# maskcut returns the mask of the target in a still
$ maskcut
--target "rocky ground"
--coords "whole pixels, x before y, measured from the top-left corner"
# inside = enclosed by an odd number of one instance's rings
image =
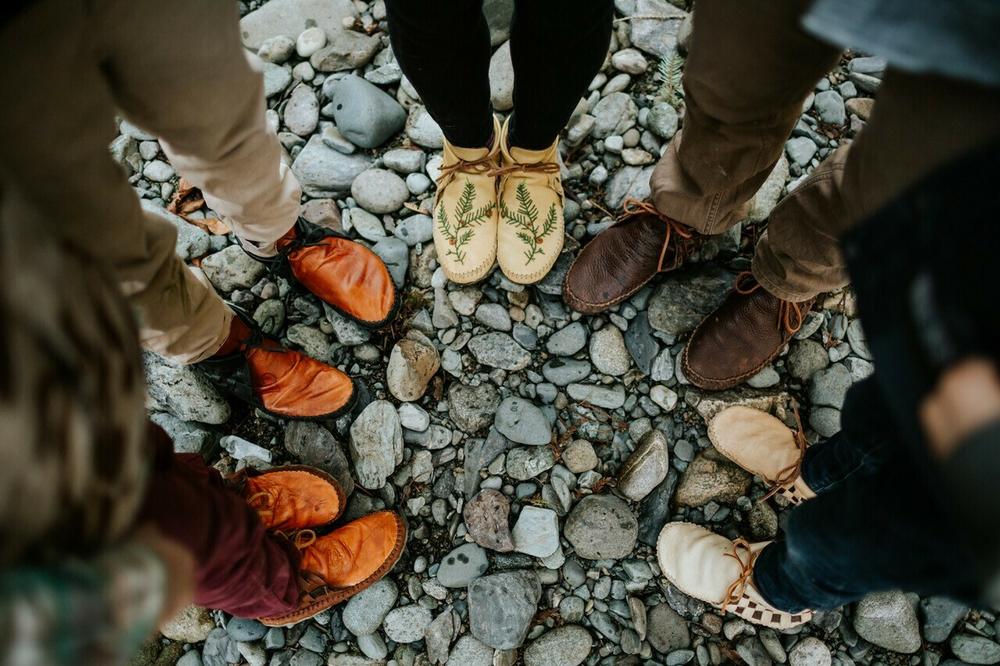
[[[571,312],[561,301],[561,280],[577,247],[607,227],[626,196],[644,197],[652,165],[683,121],[683,97],[678,84],[691,20],[682,0],[619,0],[611,55],[569,124],[563,147],[568,248],[550,276],[531,289],[509,283],[497,271],[481,285],[461,288],[447,283],[436,264],[429,217],[443,136],[401,74],[388,45],[383,1],[274,0],[243,4],[243,41],[263,57],[270,120],[307,195],[302,217],[357,237],[385,259],[403,292],[400,322],[370,335],[246,257],[208,210],[184,205],[187,220],[167,214],[179,229],[178,253],[200,268],[225,297],[251,311],[265,329],[288,344],[365,380],[372,400],[355,418],[324,424],[276,421],[225,400],[196,371],[147,357],[150,409],[182,450],[205,452],[223,470],[298,462],[324,467],[352,488],[348,518],[387,506],[404,511],[412,528],[407,553],[391,576],[344,605],[291,628],[268,630],[257,623],[192,608],[144,650],[135,663],[221,666],[227,663],[352,666],[364,664],[538,665],[734,663],[766,665],[998,663],[997,616],[937,598],[919,600],[897,592],[874,595],[851,608],[819,614],[809,626],[786,635],[759,629],[686,597],[660,577],[652,546],[663,522],[679,518],[757,540],[775,537],[785,506],[759,501],[766,488],[712,451],[704,421],[727,404],[744,403],[772,411],[791,423],[790,405],[799,403],[812,440],[836,433],[845,391],[874,368],[849,292],[826,295],[780,359],[735,391],[709,395],[688,385],[676,360],[691,329],[713,308],[748,261],[761,224],[779,197],[864,124],[885,64],[874,58],[848,56],[809,98],[783,158],[742,225],[709,245],[692,267],[650,285],[612,313],[589,317]],[[112,149],[149,209],[160,209],[173,199],[178,179],[153,138],[124,122]],[[494,104],[500,112],[511,107],[512,76],[507,33],[510,1],[486,1],[496,53],[490,69]],[[319,28],[299,33],[310,17]]]

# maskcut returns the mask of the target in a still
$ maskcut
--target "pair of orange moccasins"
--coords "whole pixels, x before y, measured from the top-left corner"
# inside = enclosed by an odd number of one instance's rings
[[[403,517],[392,511],[379,511],[354,520],[321,535],[322,531],[331,526],[341,517],[346,505],[346,496],[343,489],[335,479],[321,470],[304,466],[289,466],[245,477],[241,492],[268,530],[290,540],[300,552],[299,578],[302,594],[297,608],[286,614],[258,619],[267,626],[283,626],[300,622],[350,598],[385,576],[397,563],[405,546],[407,529]]]

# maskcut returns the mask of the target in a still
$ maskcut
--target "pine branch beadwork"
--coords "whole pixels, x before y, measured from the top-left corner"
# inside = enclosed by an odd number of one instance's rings
[[[464,264],[467,255],[463,249],[472,239],[474,235],[474,227],[487,220],[494,209],[495,204],[491,202],[477,209],[473,207],[477,196],[474,185],[467,179],[454,209],[455,225],[451,225],[447,211],[443,203],[437,207],[437,223],[442,236],[447,240],[450,247],[446,254],[455,257],[456,261]]]
[[[530,263],[540,254],[545,254],[542,246],[545,237],[549,236],[556,227],[557,217],[557,208],[555,204],[551,204],[545,219],[539,228],[539,210],[532,199],[525,183],[521,182],[516,186],[515,195],[518,205],[516,212],[510,209],[502,199],[500,203],[501,215],[520,230],[515,235],[529,247],[524,252],[526,259],[526,263]]]

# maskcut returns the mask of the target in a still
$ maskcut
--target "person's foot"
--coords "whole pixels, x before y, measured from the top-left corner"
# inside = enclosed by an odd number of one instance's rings
[[[291,274],[302,286],[343,315],[366,328],[378,328],[388,323],[396,313],[397,291],[390,273],[381,258],[362,244],[328,230],[301,221],[275,244],[279,254],[276,260],[286,262]]]
[[[801,468],[807,444],[799,421],[797,431],[793,431],[774,416],[758,410],[741,406],[733,406],[722,411],[711,420],[708,430],[709,438],[717,450],[741,467],[771,485],[771,489],[764,499],[780,494],[794,504],[799,504],[816,496],[801,476]],[[796,421],[800,419],[796,410]]]
[[[278,342],[264,337],[252,321],[237,314],[232,320],[232,330],[222,352],[196,365],[219,386],[232,395],[272,415],[284,418],[320,419],[336,417],[351,409],[356,399],[355,385],[351,378],[337,368],[311,358],[300,352],[281,347]]]
[[[753,579],[753,568],[758,554],[769,542],[751,544],[743,539],[731,541],[700,526],[689,523],[677,522],[665,525],[657,540],[657,559],[664,576],[683,593],[716,607],[734,614],[751,623],[780,630],[790,629],[809,622],[814,614],[809,610],[793,613],[784,612],[774,607],[765,600],[756,588]]]
[[[241,491],[249,506],[256,511],[266,529],[283,532],[320,528],[331,524],[339,518],[346,506],[346,496],[340,484],[330,475],[314,467],[293,465],[279,468],[260,473],[248,473],[242,483]]]
[[[527,150],[509,145],[508,137],[509,117],[501,132],[502,166],[495,172],[500,178],[498,187],[500,215],[497,242],[497,260],[505,276],[513,282],[520,284],[533,284],[548,274],[558,258],[564,244],[564,195],[561,181],[558,150],[558,138],[550,147],[540,150]]]
[[[490,148],[464,148],[455,146],[445,140],[441,170],[437,182],[437,195],[434,211],[433,236],[438,262],[448,279],[455,283],[466,284],[477,282],[490,274],[496,259],[498,214],[496,180],[493,174],[499,163],[500,129],[499,123],[494,117],[494,137]]]
[[[625,203],[623,215],[615,224],[602,232],[585,246],[574,261],[565,278],[563,292],[564,300],[572,309],[585,314],[594,314],[611,308],[632,296],[658,274],[679,268],[702,241],[703,236],[692,229],[658,212],[650,202],[630,200]]]
[[[261,623],[270,626],[282,626],[300,622],[346,600],[365,589],[386,575],[398,562],[406,541],[406,526],[401,516],[391,511],[380,511],[355,520],[323,536],[317,537],[313,532],[306,530],[295,534],[294,543],[301,553],[300,572],[303,595],[297,608],[284,615],[260,618]]]
[[[798,303],[783,300],[771,295],[748,271],[737,275],[734,287],[719,307],[704,320],[693,333],[682,354],[682,371],[689,381],[697,387],[708,390],[721,390],[733,387],[752,377],[774,360],[801,326],[813,303],[813,299]]]

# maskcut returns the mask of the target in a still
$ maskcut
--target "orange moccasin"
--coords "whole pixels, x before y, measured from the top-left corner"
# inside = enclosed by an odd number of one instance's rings
[[[340,484],[330,475],[318,469],[305,466],[287,466],[248,477],[243,487],[243,494],[248,504],[258,512],[262,522],[267,529],[285,532],[322,527],[333,523],[341,516],[346,504],[346,496]]]
[[[388,269],[380,257],[363,245],[347,238],[329,234],[323,235],[309,234],[303,237],[298,229],[294,228],[276,246],[283,253],[296,280],[312,293],[347,317],[366,327],[373,328],[383,326],[394,314],[396,302],[396,288]]]
[[[350,377],[335,367],[318,361],[298,351],[279,348],[276,343],[266,341],[263,345],[246,347],[244,354],[249,369],[254,392],[266,410],[280,416],[298,418],[318,418],[335,416],[349,406],[354,396],[354,384]]]
[[[319,538],[307,530],[296,534],[295,543],[301,552],[300,575],[302,595],[298,608],[284,615],[260,618],[261,623],[270,626],[282,626],[297,623],[350,598],[384,577],[398,562],[406,542],[406,524],[400,515],[391,511],[379,511],[353,521]]]

